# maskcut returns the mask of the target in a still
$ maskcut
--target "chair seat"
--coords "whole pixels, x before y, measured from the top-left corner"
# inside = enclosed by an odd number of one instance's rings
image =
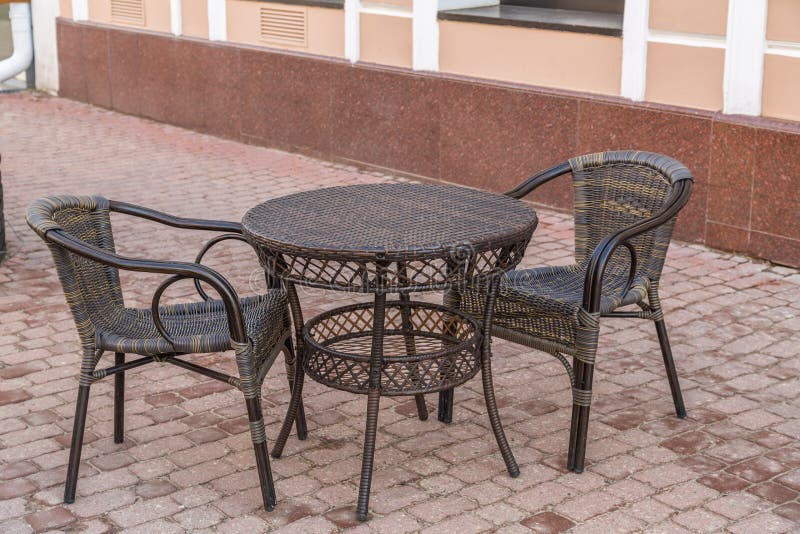
[[[563,346],[572,347],[575,343],[578,311],[582,305],[586,268],[581,265],[569,265],[510,271],[502,279],[495,307],[493,324],[497,326]],[[601,313],[607,313],[626,305],[639,303],[645,300],[649,283],[646,278],[638,277],[634,279],[628,291],[621,295],[627,283],[628,272],[608,271],[604,279],[601,302]],[[461,300],[458,305],[462,310],[472,315],[481,317],[485,296],[481,291],[472,290],[464,292],[456,298]]]
[[[108,318],[102,330],[98,330],[97,337],[98,348],[119,352],[152,355],[176,352],[191,353],[216,352],[231,349],[230,332],[224,305],[219,299],[181,304],[162,306],[159,313],[164,327],[176,342],[174,347],[159,334],[152,319],[151,309],[125,308],[121,314]],[[256,354],[272,351],[290,326],[285,292],[274,290],[262,295],[240,299],[248,337],[253,341]]]

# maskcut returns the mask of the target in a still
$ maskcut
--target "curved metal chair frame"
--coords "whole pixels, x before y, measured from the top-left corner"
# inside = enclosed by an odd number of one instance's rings
[[[681,419],[686,413],[666,329],[658,292],[661,273],[676,216],[689,199],[694,178],[688,169],[674,159],[646,152],[620,151],[581,156],[537,173],[506,194],[519,200],[559,176],[572,173],[575,190],[576,244],[576,265],[515,271],[508,274],[498,296],[493,333],[497,337],[550,353],[564,365],[572,384],[573,404],[567,467],[577,473],[584,469],[593,376],[601,317],[640,318],[654,321],[677,415]],[[479,292],[449,293],[446,298],[454,305],[474,315],[478,310]],[[545,273],[549,275],[546,299],[525,285]],[[571,275],[580,281],[568,290],[558,273]],[[635,303],[641,309],[630,312],[616,309]],[[542,322],[531,326],[538,319]]]
[[[240,223],[177,217],[139,206],[98,197],[57,196],[36,200],[28,209],[28,224],[45,241],[53,256],[63,288],[76,323],[83,351],[83,356],[64,498],[67,503],[74,503],[90,388],[94,382],[111,375],[115,377],[114,404],[114,442],[122,444],[124,437],[124,377],[126,371],[153,362],[164,362],[225,382],[241,390],[244,394],[265,510],[272,510],[277,502],[269,461],[260,399],[262,381],[278,354],[284,350],[291,389],[295,360],[285,294],[273,285],[266,296],[240,299],[230,282],[214,270],[200,263],[206,252],[217,243],[227,240],[243,240]],[[163,261],[126,257],[116,254],[110,222],[110,212],[134,216],[181,229],[225,232],[206,243],[194,262]],[[126,339],[111,349],[108,340],[103,341],[103,326],[97,324],[96,311],[86,304],[86,298],[101,298],[141,319],[149,317],[155,330],[145,339]],[[119,269],[124,270],[170,275],[155,291],[150,311],[124,308],[119,277]],[[239,375],[234,377],[179,358],[188,354],[225,350],[234,349]],[[161,296],[169,286],[181,279],[193,279],[203,303],[160,307]],[[260,315],[250,316],[250,323],[264,323],[269,346],[256,346],[265,343],[261,336],[248,331],[248,317],[243,307],[261,298],[268,299],[270,294],[279,296],[266,304],[267,311]],[[197,331],[197,324],[209,319],[208,313],[224,313],[229,333]],[[58,218],[77,218],[87,231],[81,237],[63,227]],[[171,316],[174,325],[184,323],[188,331],[179,336],[166,330],[162,316]],[[115,351],[114,366],[98,369],[97,365],[106,349]],[[307,435],[304,413],[301,406],[295,422],[301,440]],[[202,281],[216,291],[221,300],[211,300],[201,286]],[[126,362],[122,344],[128,352],[140,354],[141,358]]]

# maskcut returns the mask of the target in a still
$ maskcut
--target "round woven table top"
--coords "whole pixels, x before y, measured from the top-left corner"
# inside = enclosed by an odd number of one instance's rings
[[[265,268],[281,276],[299,281],[351,285],[334,279],[342,276],[325,261],[368,263],[402,262],[414,269],[413,262],[434,258],[480,258],[489,250],[499,259],[503,250],[526,245],[538,223],[535,212],[524,203],[506,196],[450,185],[398,183],[382,183],[334,187],[298,193],[266,201],[249,210],[242,220],[243,232],[259,253]],[[472,271],[488,271],[498,267],[491,258],[473,266]],[[294,264],[282,270],[277,265],[299,260],[303,263],[303,273]],[[309,261],[318,267],[309,274]],[[351,268],[363,273],[363,266]]]
[[[266,201],[249,210],[242,220],[244,232],[257,243],[294,250],[306,250],[313,254],[348,257],[365,255],[401,259],[421,254],[448,253],[454,245],[468,245],[477,249],[514,236],[531,235],[536,223],[536,214],[524,203],[506,196],[456,186],[400,183],[382,183],[334,187],[298,193]]]

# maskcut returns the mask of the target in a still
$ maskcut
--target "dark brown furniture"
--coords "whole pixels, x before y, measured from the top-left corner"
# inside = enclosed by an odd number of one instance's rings
[[[243,240],[239,223],[180,218],[140,207],[95,196],[59,196],[36,200],[28,210],[27,223],[48,244],[78,330],[83,356],[64,500],[68,503],[74,502],[90,388],[93,383],[107,376],[115,376],[114,413],[114,442],[123,442],[124,372],[151,362],[169,363],[230,384],[244,393],[265,510],[273,510],[276,500],[269,462],[260,399],[262,381],[280,351],[284,350],[288,368],[293,371],[295,360],[291,340],[290,322],[285,292],[274,288],[261,295],[240,299],[229,282],[217,272],[201,264],[202,257],[211,246],[228,239]],[[226,232],[206,243],[194,262],[168,262],[124,257],[116,254],[110,218],[111,211],[131,215],[179,228]],[[150,310],[125,307],[118,269],[171,275],[155,291]],[[228,351],[235,351],[239,378],[197,365],[182,357],[191,353]],[[159,306],[161,296],[168,287],[182,279],[193,279],[202,299],[193,303]],[[298,433],[303,440],[306,432],[302,407],[296,404]],[[115,352],[114,366],[97,369],[105,351]],[[210,299],[199,283],[206,283],[218,293],[219,300]],[[125,362],[125,353],[139,354],[141,358]]]
[[[512,271],[502,280],[494,313],[493,335],[555,355],[565,367],[573,387],[573,409],[568,456],[568,468],[581,473],[584,467],[593,375],[601,317],[648,319],[654,321],[677,415],[682,419],[686,414],[670,347],[658,292],[660,279],[676,216],[690,196],[694,176],[678,161],[665,156],[644,152],[622,151],[581,156],[536,174],[506,194],[514,198],[523,198],[540,186],[561,175],[572,173],[575,211],[575,265]],[[446,303],[476,317],[482,317],[485,293],[481,291],[452,291],[446,297]],[[635,304],[640,310],[617,310]]]
[[[415,395],[420,419],[428,417],[422,394],[449,391],[482,371],[484,393],[491,425],[510,475],[517,476],[519,471],[504,434],[497,411],[492,382],[489,342],[493,304],[500,275],[519,263],[537,222],[534,212],[522,202],[507,197],[454,186],[391,183],[328,188],[270,200],[248,211],[241,224],[246,237],[253,244],[267,273],[285,281],[303,365],[295,367],[294,388],[289,410],[272,453],[280,457],[302,397],[303,371],[322,384],[367,396],[367,417],[357,513],[358,520],[367,518],[380,396],[385,395]],[[374,302],[341,307],[322,314],[304,324],[296,285],[374,294]],[[410,292],[463,288],[468,284],[485,285],[485,313],[476,319],[443,306],[411,301]],[[448,406],[440,406],[440,419],[447,419]],[[397,300],[387,301],[387,294],[399,294]],[[453,398],[445,392],[440,399]]]

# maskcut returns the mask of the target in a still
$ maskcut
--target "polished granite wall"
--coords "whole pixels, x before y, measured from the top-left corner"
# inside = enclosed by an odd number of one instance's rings
[[[650,150],[670,155],[688,165],[697,178],[693,197],[677,223],[676,238],[800,267],[800,124],[738,117],[660,105],[636,104],[618,99],[395,69],[228,44],[109,27],[58,19],[58,37],[61,96],[244,142],[376,167],[498,191],[506,191],[534,171],[583,153],[616,149]],[[567,210],[571,201],[570,185],[563,180],[552,182],[530,200]]]

